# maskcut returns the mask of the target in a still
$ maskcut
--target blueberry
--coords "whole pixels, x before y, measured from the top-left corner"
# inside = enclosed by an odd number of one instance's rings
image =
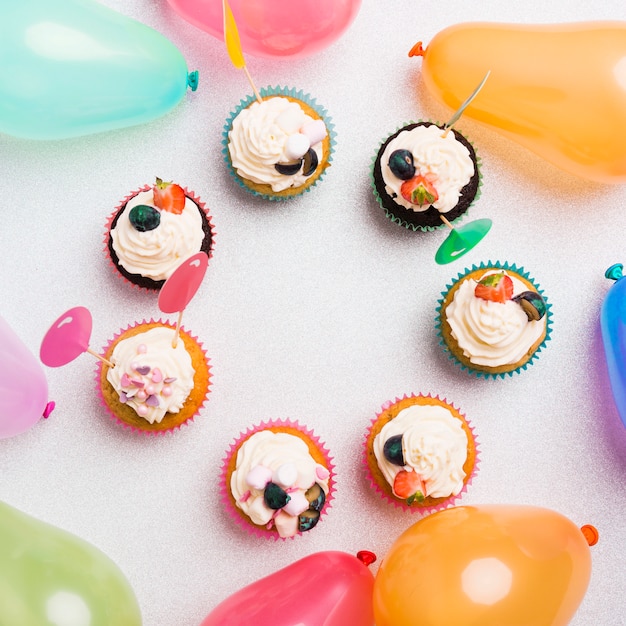
[[[136,205],[129,211],[129,219],[133,227],[138,231],[143,232],[155,229],[160,225],[160,212],[151,206],[145,205]]]
[[[403,454],[402,441],[402,435],[395,435],[388,438],[385,442],[383,448],[383,452],[386,459],[391,463],[398,466],[404,466],[405,462]]]
[[[416,170],[413,159],[413,154],[408,150],[404,149],[394,150],[390,156],[388,165],[392,173],[398,178],[402,180],[408,180],[414,177]]]

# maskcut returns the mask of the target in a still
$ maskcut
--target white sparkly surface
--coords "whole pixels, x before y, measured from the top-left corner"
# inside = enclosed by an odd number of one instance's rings
[[[480,442],[482,464],[462,504],[525,503],[554,509],[580,525],[591,523],[599,529],[600,541],[592,550],[592,580],[572,626],[626,624],[626,504],[626,435],[610,395],[599,330],[599,309],[611,282],[603,277],[608,265],[626,261],[626,186],[597,185],[562,172],[491,130],[463,118],[457,127],[470,137],[483,161],[483,191],[469,218],[491,217],[495,224],[485,240],[461,260],[442,268],[432,260],[445,232],[413,233],[390,223],[374,201],[369,185],[369,166],[379,141],[409,119],[445,119],[450,114],[419,87],[421,60],[406,56],[415,41],[427,41],[444,27],[463,21],[562,22],[625,18],[623,0],[599,3],[533,0],[522,3],[396,0],[390,13],[389,3],[367,0],[349,31],[326,51],[302,60],[246,59],[257,86],[290,85],[311,94],[330,112],[338,135],[332,167],[314,191],[285,204],[254,200],[228,177],[220,145],[224,119],[249,89],[245,76],[231,67],[221,42],[181,20],[164,0],[107,0],[103,3],[158,30],[174,43],[200,75],[200,87],[165,117],[147,125],[70,140],[37,143],[0,135],[2,194],[0,313],[34,354],[49,324],[70,306],[85,305],[93,314],[92,348],[99,349],[126,324],[159,315],[155,296],[130,288],[110,271],[101,248],[106,218],[126,193],[160,176],[192,188],[209,206],[216,229],[215,251],[202,287],[184,315],[184,325],[200,337],[212,361],[214,378],[208,404],[190,427],[161,438],[135,436],[113,424],[100,408],[93,380],[96,361],[86,354],[62,369],[45,369],[56,408],[50,419],[16,438],[0,441],[0,500],[89,540],[117,562],[136,591],[146,626],[197,626],[216,604],[247,584],[315,551],[369,549],[382,559],[396,536],[420,518],[393,508],[368,489],[361,463],[363,433],[381,404],[407,392],[437,393],[457,405],[474,425]],[[313,429],[335,457],[338,479],[334,505],[319,528],[294,540],[276,543],[243,534],[220,508],[218,478],[223,454],[235,437],[252,424],[268,418],[293,418]],[[434,328],[435,306],[441,290],[463,267],[491,259],[521,264],[541,285],[553,306],[553,337],[536,363],[521,375],[502,380],[478,380],[460,371],[441,352]]]

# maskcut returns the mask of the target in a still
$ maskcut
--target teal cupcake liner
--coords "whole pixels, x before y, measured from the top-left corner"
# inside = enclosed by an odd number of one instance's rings
[[[436,312],[436,330],[439,337],[439,343],[448,357],[452,361],[464,371],[479,378],[491,379],[502,378],[513,375],[527,369],[535,361],[550,339],[552,330],[552,305],[548,301],[538,283],[520,266],[506,262],[489,262],[481,262],[478,266],[474,264],[471,268],[467,268],[449,283],[441,293]],[[546,306],[546,333],[544,338],[532,355],[523,365],[505,372],[494,373],[477,370],[460,361],[448,345],[443,336],[442,330],[443,304],[445,298],[452,287],[471,273],[483,269],[500,269],[517,274],[531,283],[535,289],[544,299]]]
[[[434,124],[441,127],[444,124],[438,121],[418,119],[420,120],[407,122],[397,127],[396,130],[389,134],[381,140],[375,153],[371,160],[370,172],[369,177],[374,196],[377,202],[391,221],[409,230],[425,232],[432,232],[448,226],[442,221],[438,226],[422,225],[413,224],[395,215],[391,209],[385,206],[376,186],[374,175],[374,171],[382,145],[394,134],[412,124],[416,124],[425,123]],[[483,177],[481,169],[482,165],[482,161],[473,143],[466,136],[456,129],[451,129],[463,137],[472,147],[476,157],[476,168],[478,176],[478,187],[472,202],[468,205],[467,209],[455,218],[448,221],[452,224],[460,222],[467,214],[469,210],[479,198],[482,192]]]
[[[313,183],[303,188],[298,192],[283,196],[267,193],[262,193],[248,187],[232,165],[228,148],[229,134],[234,120],[241,111],[246,108],[256,100],[256,96],[252,94],[241,100],[235,109],[231,112],[224,125],[222,136],[222,153],[229,172],[238,185],[255,196],[272,201],[282,201],[299,196],[315,187],[319,181],[323,179],[328,168],[331,164],[336,142],[336,134],[334,124],[326,109],[317,103],[314,98],[300,90],[293,88],[274,86],[263,87],[259,92],[262,97],[273,96],[287,96],[301,101],[311,107],[324,121],[330,140],[328,164]]]

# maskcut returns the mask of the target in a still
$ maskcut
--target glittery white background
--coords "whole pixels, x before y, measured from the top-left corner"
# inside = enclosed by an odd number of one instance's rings
[[[445,120],[450,115],[420,87],[421,60],[406,56],[415,41],[427,41],[444,27],[463,21],[559,22],[625,18],[623,0],[504,3],[498,2],[366,0],[349,31],[327,50],[303,60],[246,59],[257,86],[288,84],[311,94],[331,113],[338,136],[333,165],[314,191],[286,204],[255,200],[229,180],[220,150],[223,121],[249,87],[244,75],[231,67],[222,43],[182,20],[164,0],[107,0],[103,3],[158,30],[175,44],[200,76],[200,87],[165,117],[146,125],[71,140],[36,142],[0,135],[0,273],[0,313],[35,355],[47,327],[66,309],[82,304],[91,310],[94,322],[90,346],[99,350],[117,330],[134,321],[159,315],[155,297],[130,288],[110,271],[101,248],[105,220],[124,194],[160,176],[192,188],[210,207],[216,231],[215,251],[202,287],[184,315],[184,325],[200,336],[212,361],[214,378],[208,404],[194,423],[173,435],[157,438],[135,436],[115,425],[101,410],[94,387],[95,359],[86,354],[62,369],[46,369],[50,396],[58,405],[51,418],[16,438],[0,441],[0,500],[90,541],[117,562],[134,588],[147,626],[196,626],[223,599],[247,584],[316,551],[370,549],[382,559],[396,537],[420,517],[395,510],[368,489],[361,466],[362,434],[383,402],[409,392],[437,393],[458,405],[472,422],[480,440],[482,464],[462,503],[525,503],[551,508],[580,525],[591,523],[599,529],[590,586],[572,625],[626,625],[626,505],[626,433],[612,401],[601,344],[598,312],[611,283],[603,275],[609,264],[626,261],[626,185],[598,185],[564,173],[490,129],[464,118],[457,125],[474,143],[483,161],[483,190],[469,217],[490,217],[495,224],[487,238],[461,261],[438,267],[432,257],[446,233],[413,233],[391,223],[377,206],[369,188],[369,164],[379,141],[403,122],[420,118]],[[218,504],[218,479],[223,453],[241,430],[266,418],[293,418],[315,430],[334,455],[338,476],[336,498],[322,525],[295,540],[277,543],[248,536],[232,526]],[[466,266],[491,259],[520,264],[537,280],[554,306],[553,337],[537,362],[520,376],[496,381],[475,380],[451,364],[439,348],[434,326],[436,300],[448,281]]]

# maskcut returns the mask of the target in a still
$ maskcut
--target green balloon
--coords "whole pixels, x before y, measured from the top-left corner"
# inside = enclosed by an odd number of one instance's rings
[[[16,0],[2,3],[0,26],[0,132],[28,139],[62,139],[136,125],[156,119],[170,110],[183,98],[188,86],[195,90],[198,72],[188,73],[185,59],[173,43],[156,31],[93,0]]]
[[[129,583],[119,568],[112,560],[91,544],[65,531],[35,519],[0,501],[0,625],[8,626],[141,626],[142,620],[137,600]]]

